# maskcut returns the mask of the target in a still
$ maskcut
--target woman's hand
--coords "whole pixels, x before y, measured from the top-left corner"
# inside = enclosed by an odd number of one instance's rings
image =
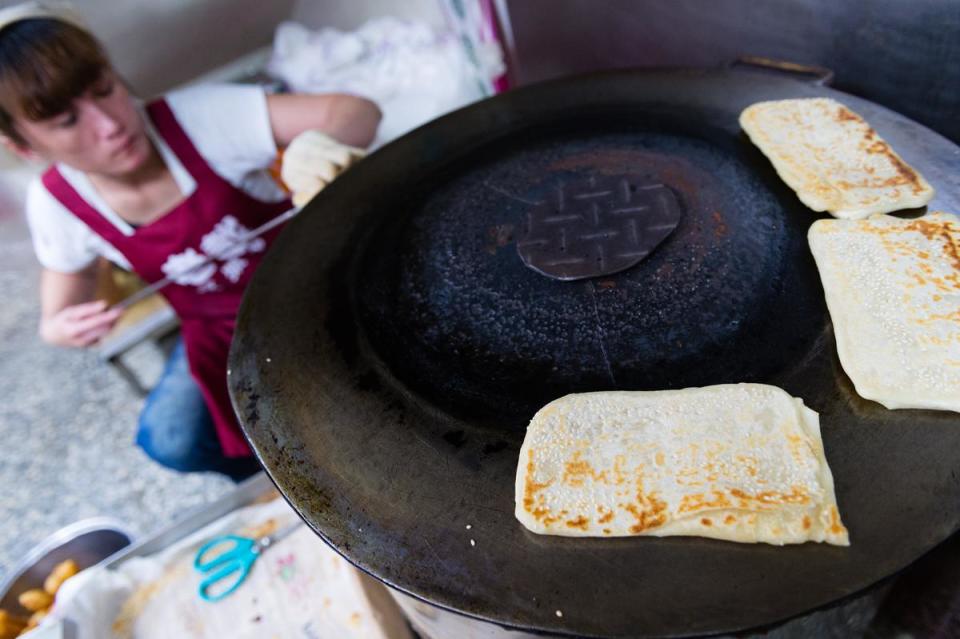
[[[109,275],[109,263],[102,258],[98,258],[79,271],[67,273],[43,269],[40,282],[41,316],[38,335],[46,342],[60,346],[79,347],[89,346],[105,335],[112,327],[122,312],[118,309],[108,311],[108,302],[97,299],[102,296],[97,283]]]
[[[346,145],[317,130],[308,130],[295,137],[283,154],[281,172],[281,178],[292,193],[293,204],[298,207],[302,207],[330,182],[341,173],[365,155],[362,149]]]
[[[109,332],[124,310],[116,308],[110,310],[105,300],[91,302],[69,306],[42,320],[40,326],[40,336],[49,343],[71,347],[86,347],[92,345]]]

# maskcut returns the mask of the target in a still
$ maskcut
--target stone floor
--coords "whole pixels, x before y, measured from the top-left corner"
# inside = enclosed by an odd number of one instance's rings
[[[39,267],[35,261],[22,211],[22,176],[10,170],[0,171],[0,399],[0,561],[0,581],[16,565],[19,558],[34,545],[64,525],[92,516],[113,516],[140,534],[157,530],[185,508],[216,499],[232,486],[231,482],[211,474],[183,475],[165,470],[147,458],[132,442],[141,401],[115,372],[98,361],[93,352],[57,348],[44,344],[35,334],[40,309],[37,294]],[[160,369],[161,355],[146,349],[133,359],[147,372]]]

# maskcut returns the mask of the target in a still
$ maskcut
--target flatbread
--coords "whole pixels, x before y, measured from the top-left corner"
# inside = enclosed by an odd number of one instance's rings
[[[695,535],[739,542],[764,542],[777,545],[815,541],[849,546],[848,534],[840,519],[831,474],[823,452],[818,415],[778,387],[759,384],[736,384],[668,391],[617,391],[567,395],[547,405],[532,418],[521,450],[516,480],[516,517],[527,529],[540,534],[590,537]]]
[[[933,198],[934,190],[918,172],[904,161],[861,117],[837,101],[825,97],[764,102],[751,105],[741,113],[740,124],[751,140],[770,160],[781,178],[795,191],[802,202],[815,211],[828,211],[837,218],[858,219],[874,214],[924,206]]]
[[[888,408],[927,408],[960,411],[960,222],[956,215],[936,212],[912,220],[880,215],[859,221],[819,220],[811,226],[808,239],[820,273],[835,334],[840,362],[861,397],[877,401]]]

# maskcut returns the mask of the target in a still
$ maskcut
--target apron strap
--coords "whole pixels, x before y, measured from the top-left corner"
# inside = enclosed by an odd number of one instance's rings
[[[210,180],[220,182],[224,180],[212,170],[197,150],[183,129],[166,100],[160,98],[148,104],[146,110],[157,132],[170,148],[194,179],[199,183]]]
[[[41,182],[51,195],[92,230],[126,255],[124,247],[128,239],[123,233],[83,198],[61,173],[56,166],[51,166],[41,177]]]

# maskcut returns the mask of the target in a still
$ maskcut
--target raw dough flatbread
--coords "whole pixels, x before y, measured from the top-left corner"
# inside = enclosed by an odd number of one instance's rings
[[[516,518],[534,533],[570,536],[694,535],[740,542],[764,542],[777,545],[815,541],[849,546],[848,534],[840,519],[831,474],[823,450],[817,413],[778,387],[759,384],[736,384],[663,391],[617,391],[567,395],[543,407],[531,421],[521,450],[516,480]]]
[[[825,97],[764,102],[751,105],[741,113],[740,124],[751,140],[770,160],[781,178],[795,191],[802,202],[815,211],[828,211],[837,218],[858,219],[874,214],[924,206],[933,198],[934,190],[918,172],[904,161],[861,117],[839,102]]]
[[[818,267],[833,325],[841,364],[860,395],[891,408],[927,408],[960,411],[960,219],[951,214],[936,212],[912,220],[883,215],[857,221],[819,220],[811,226],[808,237]]]

